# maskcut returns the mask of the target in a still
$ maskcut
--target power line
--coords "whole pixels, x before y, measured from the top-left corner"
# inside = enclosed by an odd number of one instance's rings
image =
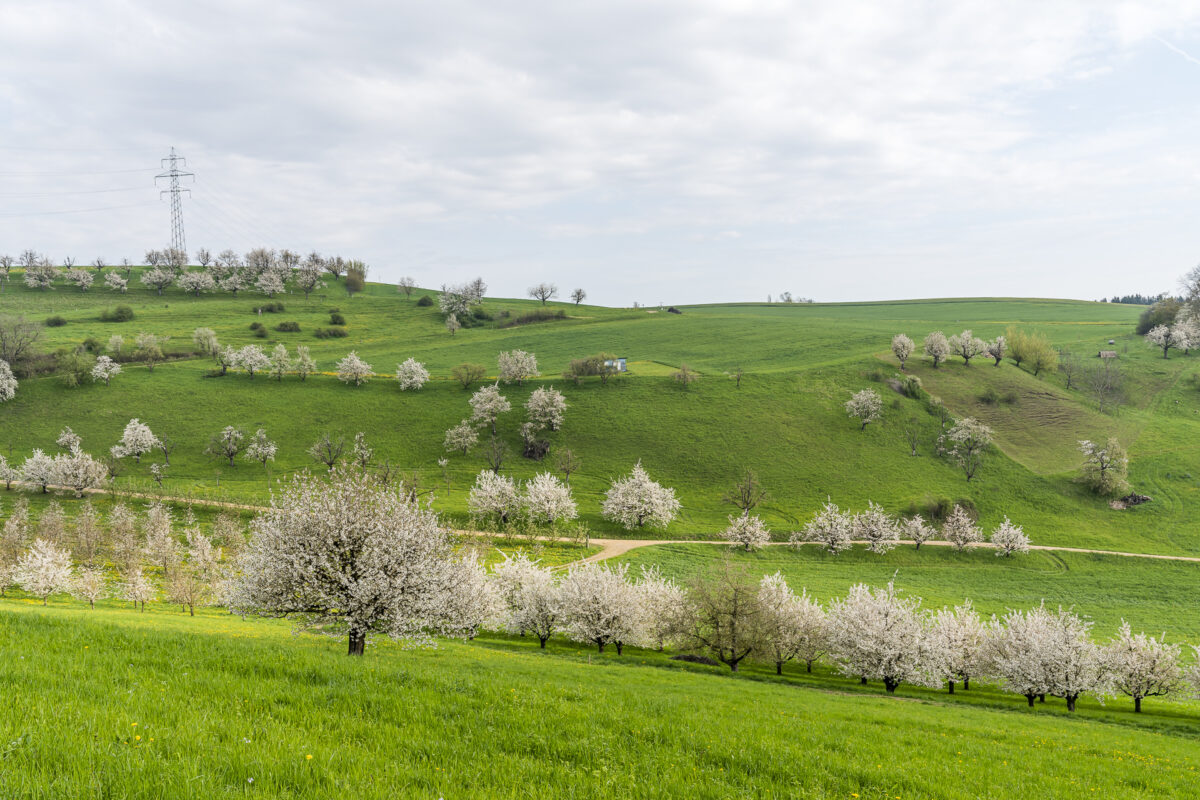
[[[139,203],[90,208],[48,211],[7,213],[0,212],[0,218],[26,217],[47,216],[80,213],[86,213],[119,209],[139,207],[143,207],[152,204],[152,201]]]
[[[130,191],[145,191],[145,186],[139,186],[135,187],[128,187],[93,190],[74,190],[51,192],[23,193],[12,193],[0,194],[0,198],[23,198],[86,194],[93,194],[110,193]]]
[[[119,174],[138,173],[155,171],[154,168],[141,168],[135,169],[81,172],[77,171],[52,171],[30,172],[0,172],[0,177],[38,176],[42,177],[47,176],[90,175],[100,175]]]

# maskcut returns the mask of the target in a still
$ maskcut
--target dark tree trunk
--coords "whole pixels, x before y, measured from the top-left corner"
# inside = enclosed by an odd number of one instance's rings
[[[782,671],[783,663],[782,661],[777,661],[776,664],[777,675],[782,675]]]
[[[539,637],[540,649],[545,649],[548,637]]]
[[[603,654],[604,650],[605,644],[602,640],[597,642],[598,648],[598,652]]]
[[[1134,707],[1135,713],[1141,713],[1141,704],[1142,698],[1136,696],[1132,699],[1134,699]]]
[[[1067,706],[1067,710],[1071,712],[1075,712],[1076,701],[1077,697],[1073,695],[1069,695],[1065,697]]]
[[[349,636],[348,654],[352,656],[363,656],[365,651],[366,637],[365,632],[361,631],[351,630]]]
[[[188,606],[189,615],[193,617],[195,616],[194,611],[194,605],[190,604]]]
[[[812,661],[807,661],[806,664],[806,671],[809,673],[813,672],[812,671]]]
[[[948,694],[953,695],[955,690],[955,681],[949,679],[948,684]]]
[[[1035,695],[1026,695],[1027,703],[1030,708],[1034,707]]]
[[[618,656],[622,655],[623,651],[623,643],[619,641],[615,643],[617,651]]]
[[[1038,695],[1038,701],[1041,703],[1045,703],[1046,694],[1042,693]]]
[[[867,685],[868,681],[867,677],[865,676],[861,676],[860,679],[860,685]]]
[[[962,688],[965,690],[969,690],[970,686],[969,685],[969,676],[964,676],[962,683]]]
[[[894,694],[896,689],[899,684],[899,681],[889,679],[885,679],[885,689],[888,694]]]

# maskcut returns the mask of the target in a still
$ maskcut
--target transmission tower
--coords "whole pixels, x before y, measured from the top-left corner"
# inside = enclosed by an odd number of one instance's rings
[[[180,188],[180,178],[190,178],[194,180],[194,173],[186,171],[186,159],[177,155],[173,146],[168,157],[161,159],[161,166],[167,170],[155,177],[155,184],[160,179],[169,179],[168,188],[160,190],[160,200],[163,195],[170,195],[171,211],[171,247],[187,254],[182,210],[181,194],[190,194],[190,189]]]

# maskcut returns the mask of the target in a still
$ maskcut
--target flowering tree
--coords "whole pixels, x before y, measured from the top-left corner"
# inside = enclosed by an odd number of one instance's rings
[[[1147,343],[1151,346],[1161,349],[1164,359],[1168,358],[1168,351],[1172,348],[1183,349],[1189,346],[1184,330],[1176,326],[1169,326],[1160,324],[1152,328],[1145,336]]]
[[[677,516],[680,506],[673,489],[665,488],[652,479],[638,461],[629,475],[613,481],[602,504],[602,513],[604,518],[618,523],[629,530],[643,527],[648,524],[654,527],[666,527]]]
[[[942,608],[931,619],[928,633],[930,665],[935,675],[948,683],[948,692],[953,695],[956,682],[961,681],[964,690],[969,690],[971,677],[983,674],[988,665],[989,643],[989,628],[980,618],[968,599],[961,605],[951,608]]]
[[[924,353],[930,357],[933,361],[935,369],[941,366],[940,365],[951,353],[950,345],[944,334],[940,331],[934,331],[927,335],[923,341],[923,347]]]
[[[864,389],[854,394],[844,405],[849,416],[861,422],[860,430],[864,429],[868,424],[877,420],[882,412],[882,400],[878,392],[872,389]]]
[[[642,565],[640,579],[635,583],[636,598],[639,605],[639,629],[642,645],[662,651],[667,642],[675,638],[679,621],[685,612],[686,604],[686,592],[671,579],[663,576],[657,565]]]
[[[365,432],[356,432],[351,448],[349,460],[360,468],[365,469],[370,465],[374,455],[374,449],[367,443]]]
[[[269,297],[273,297],[276,293],[281,293],[285,291],[285,280],[288,274],[282,270],[273,266],[266,269],[258,275],[255,281],[255,288]]]
[[[47,493],[49,485],[55,482],[55,468],[53,458],[49,456],[39,449],[34,449],[33,453],[24,461],[21,467],[21,476],[24,481],[40,488],[43,493]]]
[[[525,404],[529,421],[540,429],[547,428],[553,431],[559,430],[563,421],[564,412],[567,406],[565,399],[561,393],[552,387],[539,387],[531,393]]]
[[[372,374],[371,365],[359,358],[354,350],[337,363],[337,377],[344,383],[354,383],[357,387],[367,381]]]
[[[229,465],[234,466],[236,457],[241,450],[245,436],[244,432],[233,426],[226,426],[222,431],[213,435],[205,452],[215,457],[228,459]]]
[[[939,447],[963,469],[968,482],[973,478],[982,463],[985,452],[992,440],[992,429],[976,419],[968,417],[960,420],[939,438]]]
[[[1102,650],[1090,638],[1092,623],[1061,607],[1057,613],[1049,615],[1050,626],[1047,693],[1062,698],[1066,701],[1068,711],[1075,711],[1077,698],[1086,693],[1105,694],[1110,689],[1108,666]]]
[[[761,518],[747,512],[739,515],[732,515],[728,516],[729,524],[721,533],[722,537],[733,545],[743,547],[746,552],[760,549],[770,542],[770,532]]]
[[[281,343],[275,346],[269,359],[269,376],[281,382],[283,379],[292,368],[292,362],[285,345]]]
[[[562,606],[559,596],[559,588],[551,571],[538,566],[521,554],[514,558],[505,557],[505,561],[494,570],[494,579],[508,608],[508,626],[511,631],[522,633],[529,632],[536,635],[543,650],[547,641],[563,625]]]
[[[447,430],[445,435],[444,446],[447,451],[461,451],[464,456],[478,443],[478,432],[469,420],[462,420],[459,424]]]
[[[301,345],[296,347],[296,356],[291,366],[299,376],[301,381],[305,381],[308,375],[316,371],[316,365],[310,354],[308,346]]]
[[[1102,447],[1099,443],[1086,440],[1079,440],[1079,449],[1084,455],[1085,459],[1082,469],[1082,481],[1100,495],[1119,495],[1129,491],[1128,474],[1128,455],[1115,437],[1110,437]]]
[[[15,396],[19,383],[14,375],[8,362],[0,359],[0,402],[4,402],[13,399]]]
[[[454,574],[453,580],[459,589],[448,594],[445,609],[446,617],[454,628],[461,631],[468,640],[473,640],[481,628],[497,619],[503,605],[496,584],[489,578],[486,567],[477,554],[472,550],[453,562]]]
[[[483,386],[473,394],[469,401],[472,408],[471,422],[480,425],[489,425],[494,436],[496,432],[496,422],[500,414],[510,411],[512,406],[500,392],[497,383],[489,386]]]
[[[520,509],[521,505],[513,479],[485,469],[475,479],[475,485],[471,487],[471,493],[467,500],[467,508],[473,516],[483,519],[491,519],[503,525]]]
[[[1134,635],[1128,623],[1123,621],[1118,634],[1105,649],[1105,656],[1111,675],[1114,688],[1133,699],[1135,712],[1140,713],[1143,697],[1163,696],[1180,690],[1183,672],[1179,664],[1180,646],[1167,644],[1161,640],[1141,633]]]
[[[68,551],[59,549],[51,543],[39,538],[35,540],[29,551],[18,560],[14,575],[15,581],[23,590],[36,597],[42,599],[44,606],[51,594],[68,591],[71,586],[73,572]]]
[[[323,464],[332,471],[341,456],[345,446],[345,439],[341,436],[335,437],[326,431],[306,452],[316,461]]]
[[[927,660],[927,648],[920,599],[899,596],[892,581],[885,588],[873,589],[861,583],[852,586],[847,596],[834,602],[830,607],[828,616],[830,651],[843,674],[859,677],[864,680],[881,680],[890,695],[903,682],[929,683],[925,667]]]
[[[267,437],[264,429],[258,428],[245,448],[244,456],[247,460],[258,462],[265,467],[267,462],[274,460],[277,450],[277,445]]]
[[[943,525],[942,530],[943,538],[950,543],[960,552],[971,544],[982,541],[982,533],[962,506],[956,504]]]
[[[95,567],[84,567],[77,572],[71,582],[69,590],[74,598],[88,602],[90,607],[94,609],[96,601],[102,599],[108,595],[108,584],[102,569]]]
[[[900,524],[900,531],[902,538],[912,541],[918,550],[923,543],[933,538],[936,533],[935,529],[927,523],[919,513],[904,520]]]
[[[958,334],[951,336],[948,341],[948,345],[952,354],[963,358],[964,364],[968,366],[971,358],[986,352],[988,348],[987,342],[973,335],[971,330],[965,330]]]
[[[271,358],[257,345],[251,344],[243,347],[237,351],[235,358],[235,365],[247,372],[252,380],[255,372],[266,370],[271,366]]]
[[[108,471],[105,465],[80,449],[77,443],[68,452],[56,454],[53,463],[53,483],[70,488],[74,491],[77,498],[82,497],[84,490],[101,487],[107,483]]]
[[[94,382],[102,381],[109,387],[111,379],[122,371],[122,366],[107,355],[100,355],[97,359],[91,370],[91,376]]]
[[[826,645],[826,621],[823,609],[804,592],[798,595],[793,592],[780,572],[762,577],[759,586],[759,600],[763,614],[761,652],[775,664],[777,675],[781,675],[784,664],[796,657],[806,662],[807,671],[811,672],[812,663],[823,653]]]
[[[869,500],[867,509],[853,516],[851,523],[851,540],[866,542],[869,552],[882,554],[888,552],[899,543],[899,531],[896,524],[879,505]]]
[[[1004,520],[993,532],[990,539],[997,551],[996,556],[1010,557],[1014,553],[1028,553],[1030,549],[1030,540],[1023,532],[1021,527],[1010,522],[1006,515]]]
[[[122,599],[131,602],[143,612],[146,603],[154,601],[157,596],[157,591],[145,574],[144,569],[139,565],[126,574],[125,578],[120,587]]]
[[[306,300],[313,290],[324,288],[325,284],[322,280],[323,265],[319,258],[315,260],[310,257],[294,271],[294,279],[296,284],[304,293]]]
[[[907,335],[901,333],[895,335],[892,340],[891,347],[893,353],[898,360],[902,370],[904,369],[905,363],[916,347],[913,342]]]
[[[141,332],[135,338],[135,344],[134,355],[145,364],[149,372],[153,372],[156,364],[164,358],[162,346],[170,337]]]
[[[73,268],[68,270],[65,275],[67,281],[74,284],[79,288],[81,292],[85,292],[92,286],[95,276],[88,270],[81,268]]]
[[[994,359],[994,366],[1000,366],[1004,357],[1006,352],[1007,342],[1005,336],[1001,335],[987,344],[985,351],[986,355]]]
[[[105,285],[111,290],[123,294],[127,293],[128,289],[128,280],[115,272],[107,272],[104,277]]]
[[[216,287],[216,282],[211,274],[207,271],[189,271],[181,273],[175,282],[181,290],[198,298],[201,293],[212,292]]]
[[[500,353],[498,357],[499,380],[507,384],[516,383],[520,385],[527,379],[540,375],[536,358],[533,354],[522,350],[514,350]]]
[[[553,474],[548,472],[543,472],[526,482],[521,499],[521,503],[530,519],[535,522],[553,525],[574,519],[578,516],[577,506],[572,497],[570,488]]]
[[[455,635],[463,633],[462,623],[451,616],[452,595],[461,590],[461,579],[448,532],[440,526],[434,513],[407,499],[401,487],[382,486],[364,470],[338,468],[324,481],[300,474],[272,498],[272,507],[255,521],[250,545],[239,559],[233,607],[252,614],[296,619],[302,626],[346,634],[350,655],[363,655],[368,636],[375,633],[424,644],[432,633]]]
[[[575,641],[595,643],[602,654],[607,644],[612,643],[620,656],[624,644],[636,639],[639,610],[635,589],[626,579],[628,565],[622,564],[612,568],[590,563],[585,563],[570,570],[559,586],[558,601],[567,636]]]
[[[161,295],[164,289],[171,285],[175,279],[175,275],[171,270],[160,267],[154,267],[153,269],[149,269],[142,273],[142,286],[148,286],[156,291]]]
[[[402,391],[413,390],[419,390],[429,379],[429,373],[423,364],[412,358],[408,359],[397,366],[396,378]]]
[[[815,542],[824,544],[831,554],[836,555],[852,546],[851,532],[852,528],[852,519],[849,514],[841,512],[837,505],[827,501],[823,508],[805,526],[801,531],[793,532],[788,540],[798,549],[803,542]]]

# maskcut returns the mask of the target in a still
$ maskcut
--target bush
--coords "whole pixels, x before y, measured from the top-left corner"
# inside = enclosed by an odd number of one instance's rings
[[[103,351],[106,348],[95,337],[89,337],[83,341],[82,346],[88,353],[95,353]]]
[[[424,307],[429,307],[433,305],[434,301],[430,295],[422,295],[417,302],[417,306]]]
[[[521,325],[541,322],[546,321],[559,320],[568,318],[565,311],[561,309],[556,310],[539,308],[516,317],[512,317],[503,327],[513,327]]]
[[[343,338],[348,336],[348,332],[343,328],[336,328],[318,328],[314,331],[314,335],[319,339],[334,338]]]
[[[301,329],[299,323],[295,321],[285,321],[276,326],[275,330],[281,332],[300,332]]]
[[[1179,301],[1173,298],[1164,298],[1143,311],[1139,318],[1135,331],[1137,335],[1144,335],[1159,324],[1172,325],[1182,305]]]
[[[119,305],[112,309],[106,309],[101,312],[100,320],[106,322],[126,322],[134,319],[134,311],[129,305]]]
[[[960,505],[972,520],[978,519],[978,513],[974,504],[969,498],[961,498],[957,500],[942,496],[925,495],[922,499],[910,502],[905,511],[905,516],[912,516],[919,513],[931,522],[943,522],[949,517],[955,505]]]
[[[261,326],[256,329],[254,333],[255,337],[262,339],[268,337],[268,331],[265,327]]]
[[[280,313],[286,310],[285,309],[284,303],[275,301],[276,302],[270,302],[253,308],[251,313]]]
[[[55,315],[46,319],[44,324],[48,327],[61,327],[67,325],[67,321],[63,316]]]
[[[331,312],[330,317],[330,324],[333,325],[344,326],[346,322],[345,318],[341,313]]]
[[[1003,403],[1011,405],[1016,403],[1019,398],[1019,394],[1014,390],[1009,390],[1000,397]]]
[[[263,324],[258,321],[254,321],[256,322],[251,323],[249,327],[250,331],[257,331],[264,328]]]
[[[994,387],[988,387],[979,397],[980,402],[982,402],[988,405],[997,405],[1000,403],[1001,399],[1000,395]]]
[[[483,321],[490,321],[492,318],[488,312],[481,307],[477,307],[472,310],[471,315],[475,319]]]

